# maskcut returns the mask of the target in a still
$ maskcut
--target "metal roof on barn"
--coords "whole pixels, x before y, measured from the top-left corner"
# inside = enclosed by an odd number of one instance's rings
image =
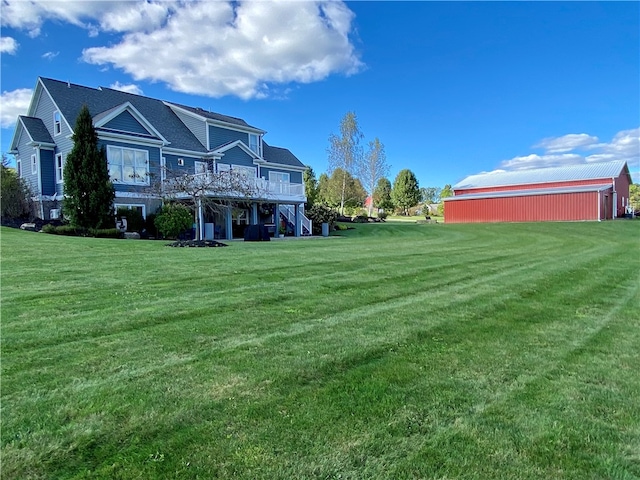
[[[469,176],[451,187],[455,190],[518,185],[542,184],[546,183],[614,178],[620,176],[626,166],[626,161],[603,162],[557,167],[513,171],[484,173]]]

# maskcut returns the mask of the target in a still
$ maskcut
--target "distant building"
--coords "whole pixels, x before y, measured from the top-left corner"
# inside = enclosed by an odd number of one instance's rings
[[[444,199],[445,223],[527,222],[546,221],[597,221],[615,218],[624,214],[629,202],[629,187],[632,182],[627,164],[623,160],[570,166],[472,175],[452,186],[454,196]]]

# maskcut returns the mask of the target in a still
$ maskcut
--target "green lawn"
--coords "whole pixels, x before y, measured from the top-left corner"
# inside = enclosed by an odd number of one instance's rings
[[[492,225],[360,224],[336,238],[258,243],[233,242],[228,248],[182,249],[164,247],[163,242],[73,238],[1,229],[1,438],[3,479],[121,478],[368,479],[587,479],[640,478],[640,221]]]

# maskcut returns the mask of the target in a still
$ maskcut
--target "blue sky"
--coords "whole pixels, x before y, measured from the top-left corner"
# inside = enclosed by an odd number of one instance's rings
[[[288,148],[319,175],[326,171],[328,138],[347,111],[355,111],[367,142],[377,137],[385,146],[392,181],[400,169],[411,168],[422,186],[444,186],[481,171],[530,168],[622,159],[628,161],[635,181],[640,181],[640,2],[240,2],[154,1],[138,2],[31,2],[7,0],[2,5],[1,57],[2,125],[1,152],[8,152],[16,116],[25,112],[38,75],[93,87],[115,87],[243,118],[250,124],[267,130],[266,142]]]

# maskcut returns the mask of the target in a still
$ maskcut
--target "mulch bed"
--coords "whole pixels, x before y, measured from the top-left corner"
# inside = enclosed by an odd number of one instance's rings
[[[225,247],[229,245],[223,243],[212,240],[180,240],[175,242],[167,244],[167,246],[174,247]]]

